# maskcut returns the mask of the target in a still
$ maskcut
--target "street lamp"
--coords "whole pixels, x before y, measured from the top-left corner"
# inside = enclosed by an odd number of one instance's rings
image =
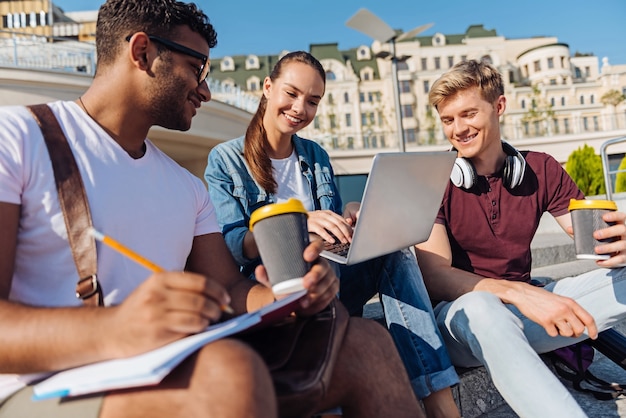
[[[392,83],[396,112],[399,146],[401,152],[405,152],[405,138],[402,120],[402,116],[399,91],[398,86],[398,71],[397,64],[399,59],[396,55],[395,42],[413,37],[431,27],[432,23],[417,27],[408,32],[397,35],[395,31],[382,20],[367,9],[362,8],[355,13],[346,23],[347,26],[360,32],[382,43],[390,43],[390,55],[392,67]],[[378,57],[385,57],[382,54]],[[408,57],[402,57],[403,60]]]

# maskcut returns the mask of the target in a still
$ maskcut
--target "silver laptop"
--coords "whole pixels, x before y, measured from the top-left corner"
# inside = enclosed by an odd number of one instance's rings
[[[374,157],[371,170],[366,183],[361,204],[359,217],[353,231],[353,238],[349,248],[328,243],[321,255],[330,260],[343,264],[354,264],[399,250],[426,241],[429,237],[448,182],[456,156],[456,152],[436,151],[430,152],[381,153]]]

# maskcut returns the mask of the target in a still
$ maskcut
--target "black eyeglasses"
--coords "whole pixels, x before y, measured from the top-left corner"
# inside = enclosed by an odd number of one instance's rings
[[[201,84],[208,76],[210,69],[210,65],[206,62],[208,62],[208,57],[203,54],[185,46],[167,39],[157,36],[152,35],[148,35],[148,38],[152,41],[157,42],[161,44],[165,47],[175,52],[178,52],[195,58],[201,60],[202,63],[199,69],[198,76],[198,84]],[[131,36],[126,37],[126,41],[130,41]]]

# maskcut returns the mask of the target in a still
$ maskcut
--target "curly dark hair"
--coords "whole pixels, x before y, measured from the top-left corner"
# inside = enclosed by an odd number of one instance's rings
[[[172,35],[180,26],[185,26],[205,37],[210,49],[217,45],[217,35],[207,16],[193,3],[188,3],[172,0],[108,0],[99,8],[96,30],[96,49],[98,57],[98,64],[107,65],[114,61],[126,37],[141,31],[158,36],[167,37]]]

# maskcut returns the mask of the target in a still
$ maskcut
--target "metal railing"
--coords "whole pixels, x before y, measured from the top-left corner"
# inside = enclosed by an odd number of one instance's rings
[[[27,69],[34,69],[72,73],[79,73],[93,76],[95,72],[97,59],[94,43],[82,42],[65,38],[55,38],[5,31],[0,31],[0,47],[0,67]],[[259,101],[258,97],[243,90],[236,86],[213,79],[209,77],[207,83],[214,99],[231,105],[251,113],[256,111]]]
[[[606,194],[607,200],[613,200],[613,190],[611,175],[616,174],[622,172],[626,172],[626,170],[610,170],[609,159],[609,155],[607,151],[608,147],[619,143],[626,142],[626,136],[620,137],[605,141],[601,146],[600,151],[602,161],[603,173],[604,177]]]

